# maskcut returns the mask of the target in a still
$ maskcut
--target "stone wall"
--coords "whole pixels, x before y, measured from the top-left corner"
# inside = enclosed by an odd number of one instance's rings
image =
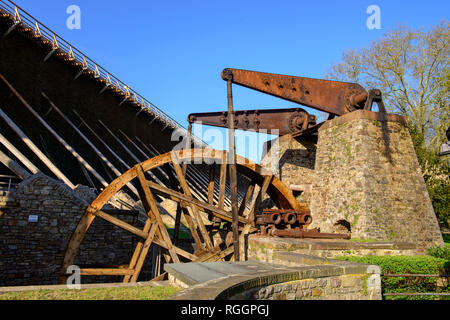
[[[299,194],[295,193],[299,201],[303,203],[309,204],[311,197],[311,187],[313,182],[316,156],[316,142],[309,137],[294,138],[290,135],[285,135],[266,143],[263,150],[268,150],[262,156],[261,165],[265,167],[269,167],[278,161],[276,168],[278,178],[289,187],[292,185],[299,185],[303,186],[305,190]]]
[[[345,275],[329,277],[305,279],[259,287],[242,293],[232,297],[230,300],[381,300],[381,289],[369,290],[367,288],[368,275],[364,274],[359,274],[355,275],[351,275]]]
[[[275,264],[267,263],[250,259],[245,262],[235,262],[189,263],[188,265],[166,264],[166,270],[169,274],[169,281],[175,285],[181,284],[182,290],[169,298],[173,300],[311,300],[381,300],[381,281],[380,274],[381,270],[379,266],[329,259],[325,259],[286,251],[278,253]]]
[[[38,285],[51,284],[57,284],[62,261],[68,241],[88,203],[80,195],[88,196],[89,192],[84,188],[77,188],[78,192],[70,189],[66,185],[39,173],[18,184],[18,188],[10,196],[19,206],[2,209],[3,214],[0,218],[0,286]],[[129,233],[101,219],[95,219],[82,244],[76,264],[86,264],[117,265],[129,263],[137,239]],[[121,281],[120,277],[82,277],[82,283],[99,282],[114,282]],[[121,220],[141,228],[138,224],[135,216],[119,216]],[[38,222],[29,222],[30,214],[38,217]],[[145,269],[142,278],[148,277]]]
[[[329,121],[320,128],[315,168],[316,178],[313,186],[311,208],[313,219],[312,227],[318,227],[324,232],[351,232],[353,238],[400,241],[419,243],[426,247],[444,244],[410,136],[403,117],[395,115],[386,115],[365,110],[359,110]]]
[[[355,238],[386,241],[415,243],[425,248],[444,244],[410,136],[403,117],[395,115],[387,115],[365,110],[359,110],[328,121],[319,128],[317,145],[306,137],[294,139],[289,134],[274,140],[268,144],[274,145],[278,144],[278,155],[270,149],[261,162],[264,166],[275,154],[279,159],[279,178],[287,185],[304,185],[306,191],[296,198],[301,202],[309,204],[313,220],[311,228],[319,228],[322,232],[349,233]]]

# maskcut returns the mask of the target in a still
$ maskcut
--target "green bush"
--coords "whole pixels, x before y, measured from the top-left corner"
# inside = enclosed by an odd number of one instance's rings
[[[380,266],[383,274],[448,274],[450,271],[450,260],[431,256],[367,256],[359,257],[354,256],[350,257],[337,257],[337,259],[376,265]],[[449,288],[436,287],[436,278],[428,277],[419,278],[405,277],[382,277],[382,289],[383,293],[418,292],[450,292]],[[448,299],[448,297],[430,296],[387,296],[383,299],[392,300],[424,300],[440,298],[443,299]]]
[[[441,258],[450,261],[450,246],[446,246],[442,247],[437,246],[428,249],[428,253],[429,255],[437,258]]]

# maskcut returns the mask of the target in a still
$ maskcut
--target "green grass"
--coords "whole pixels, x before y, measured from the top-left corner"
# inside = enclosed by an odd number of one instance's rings
[[[44,290],[20,292],[0,293],[0,300],[164,300],[166,299],[180,290],[179,288],[169,286],[141,287],[102,288],[75,290],[64,289],[56,290]]]
[[[380,266],[383,274],[441,274],[450,272],[450,260],[438,257],[428,256],[364,256],[360,257],[354,256],[346,257],[335,257],[335,259],[351,261]],[[436,287],[436,278],[427,277],[423,278],[387,277],[382,277],[382,289],[384,293],[417,292],[450,292],[450,288],[445,288]],[[395,296],[387,296],[383,298],[389,300],[421,300],[444,299],[448,299],[448,297],[428,296]]]

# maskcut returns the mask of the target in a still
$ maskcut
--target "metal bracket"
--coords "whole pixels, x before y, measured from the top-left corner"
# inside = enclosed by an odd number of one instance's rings
[[[373,102],[377,103],[378,107],[380,113],[382,113],[386,114],[386,110],[383,101],[382,96],[382,92],[378,89],[372,89],[368,91],[368,97],[365,104],[364,109],[367,110],[372,110]]]

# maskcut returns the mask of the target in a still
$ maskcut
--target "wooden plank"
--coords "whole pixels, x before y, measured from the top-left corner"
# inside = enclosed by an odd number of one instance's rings
[[[84,126],[90,131],[92,135],[94,135],[109,152],[123,165],[125,169],[129,170],[131,167],[111,149],[107,143],[94,131],[78,113],[74,110],[71,111],[79,118],[79,119]]]
[[[219,194],[218,208],[223,209],[224,207],[225,196],[226,186],[226,182],[227,162],[227,153],[224,152],[222,156],[222,160],[220,170]]]
[[[103,219],[115,225],[136,235],[144,239],[147,239],[148,235],[148,233],[144,232],[141,230],[131,225],[104,212],[100,210],[96,210],[90,207],[90,208],[86,209],[91,213],[98,217]]]
[[[52,108],[66,121],[69,125],[83,140],[109,168],[113,171],[116,176],[120,176],[121,172],[116,168],[114,166],[101,152],[71,121],[53,102],[44,92],[41,92],[41,94],[49,103]]]
[[[140,164],[136,168],[137,176],[141,185],[143,193],[141,200],[149,216],[152,214],[156,220],[159,226],[159,231],[162,237],[162,240],[165,241],[168,247],[168,250],[172,259],[176,263],[180,263],[179,258],[174,250],[172,242],[165,226],[163,222],[153,196],[149,187],[148,182],[144,175],[144,172]]]
[[[115,275],[119,276],[124,275],[132,275],[134,272],[134,270],[128,269],[107,268],[86,268],[84,269],[80,269],[80,274],[83,275],[87,275],[92,276],[96,275],[98,276],[107,275],[111,275],[111,276]]]
[[[10,158],[4,153],[0,150],[0,162],[2,163],[21,179],[24,180],[29,177],[32,175],[22,167],[15,161]]]
[[[139,241],[136,245],[135,249],[132,256],[129,266],[130,269],[134,269],[141,252],[144,243],[143,241]],[[145,225],[144,224],[143,232],[148,233],[152,224],[151,218],[147,218]],[[129,275],[124,277],[123,282],[124,283],[129,283],[131,278],[131,276]]]
[[[232,220],[231,212],[220,209],[212,205],[205,203],[193,198],[164,187],[154,183],[150,181],[148,181],[149,186],[155,193],[160,195],[164,197],[168,197],[172,200],[177,201],[183,201],[189,204],[195,204],[196,206],[201,208],[207,212],[212,214],[220,218],[229,222],[233,221]],[[239,222],[245,224],[251,223],[249,220],[239,216]]]
[[[85,167],[88,171],[92,173],[95,178],[104,186],[108,186],[108,184],[104,178],[71,146],[41,117],[23,98],[13,87],[12,85],[8,83],[4,77],[1,74],[0,77],[15,95],[21,102],[35,117],[60,144],[62,144],[65,149],[70,152],[75,159]]]
[[[0,143],[2,144],[27,168],[32,174],[35,174],[40,170],[23,155],[20,151],[1,134],[0,135]]]
[[[254,191],[255,185],[255,181],[252,181],[252,182],[247,189],[246,195],[245,196],[243,200],[239,209],[239,216],[242,216],[247,206],[249,200]]]
[[[191,203],[190,205],[200,231],[207,249],[209,250],[213,249],[213,245],[211,239],[210,239],[204,224],[201,216],[196,205]],[[192,198],[192,195],[184,176],[181,168],[179,164],[179,160],[175,152],[171,152],[172,160],[172,164],[175,170],[178,180],[185,195]]]
[[[215,174],[216,164],[211,164],[209,170],[209,174],[208,193],[208,203],[213,206],[214,196],[215,176]]]
[[[131,283],[135,283],[137,280],[140,273],[146,257],[147,257],[148,251],[149,250],[154,238],[158,226],[157,222],[156,224],[155,222],[150,230],[149,235],[145,242],[143,246],[135,267],[134,273],[131,279]]]
[[[26,135],[0,108],[0,115],[7,123],[19,136],[22,140],[29,148],[50,170],[57,178],[63,180],[71,189],[75,189],[75,185],[54,165]]]
[[[258,195],[253,203],[249,213],[248,218],[250,221],[254,221],[255,209],[256,211],[259,207],[262,201],[262,197],[266,194],[268,188],[273,178],[273,175],[268,175],[264,177],[264,180]]]

